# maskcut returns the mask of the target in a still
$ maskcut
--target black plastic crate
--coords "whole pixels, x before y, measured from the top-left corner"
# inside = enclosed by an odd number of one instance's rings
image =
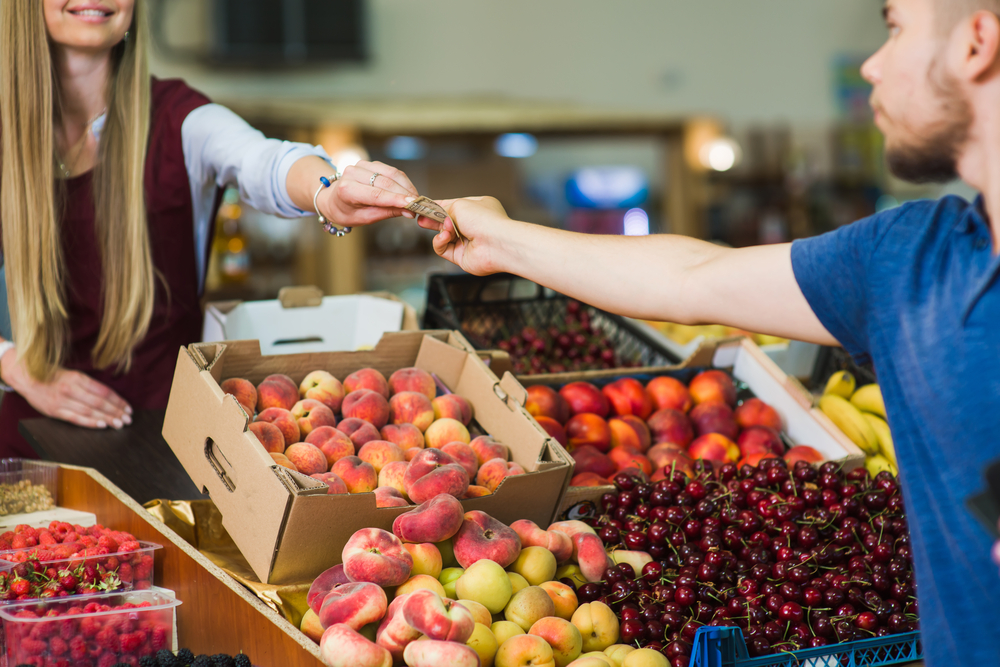
[[[869,384],[877,383],[877,378],[872,364],[858,365],[844,348],[823,346],[819,350],[810,381],[809,389],[815,392],[822,392],[829,378],[838,371],[848,371],[855,377],[858,387]]]
[[[501,344],[528,326],[545,333],[549,328],[565,326],[573,299],[525,279],[509,274],[499,274],[483,277],[466,274],[431,274],[428,278],[427,303],[423,319],[423,329],[458,329],[478,350],[502,349]],[[565,371],[600,370],[658,367],[676,364],[683,361],[628,319],[581,303],[580,311],[586,313],[591,326],[615,351],[615,359],[610,366],[566,367]],[[522,367],[518,355],[511,354],[518,375],[538,374],[545,371]]]

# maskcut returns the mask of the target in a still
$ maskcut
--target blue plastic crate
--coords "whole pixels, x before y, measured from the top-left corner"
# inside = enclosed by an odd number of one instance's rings
[[[739,627],[700,627],[697,632],[689,666],[691,667],[871,667],[919,661],[923,656],[918,632],[912,632],[800,650],[793,653],[779,653],[750,659],[742,632]]]

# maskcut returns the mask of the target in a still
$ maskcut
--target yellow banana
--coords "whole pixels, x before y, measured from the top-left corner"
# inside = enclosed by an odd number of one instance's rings
[[[850,439],[867,454],[877,454],[879,450],[878,438],[871,425],[856,407],[839,395],[827,394],[820,398],[819,406],[823,413]]]
[[[850,399],[855,390],[856,385],[856,381],[853,375],[847,371],[838,371],[831,376],[828,381],[824,390],[824,395],[832,395],[839,396],[845,399]]]
[[[875,384],[870,384],[858,388],[850,398],[851,403],[861,411],[872,413],[885,419],[886,413],[883,397],[879,385]]]
[[[877,437],[881,454],[894,466],[898,466],[892,437],[890,429],[886,421],[879,417],[868,413],[863,412],[862,415],[870,424]]]
[[[883,470],[887,470],[896,476],[897,472],[897,469],[887,458],[881,455],[875,455],[866,458],[866,468],[873,477]]]

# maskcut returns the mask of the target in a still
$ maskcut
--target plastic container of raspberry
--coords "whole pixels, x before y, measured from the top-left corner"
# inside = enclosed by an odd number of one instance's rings
[[[149,590],[112,593],[73,598],[60,598],[0,606],[0,619],[3,623],[2,667],[63,664],[113,665],[122,662],[134,665],[142,657],[155,655],[158,650],[171,648],[173,644],[175,609],[181,602],[161,592]]]
[[[0,551],[0,606],[7,604],[54,596],[47,590],[53,590],[56,597],[87,595],[109,591],[149,590],[154,584],[155,551],[163,546],[151,542],[137,541],[126,550],[120,549],[108,554],[95,554],[81,543],[57,544]],[[67,574],[77,580],[69,589],[61,582]]]

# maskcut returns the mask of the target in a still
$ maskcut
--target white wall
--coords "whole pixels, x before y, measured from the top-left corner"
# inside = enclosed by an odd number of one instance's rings
[[[460,96],[490,94],[532,99],[574,101],[585,105],[678,113],[715,113],[738,123],[788,121],[794,124],[823,124],[836,117],[832,79],[833,59],[843,55],[866,55],[878,48],[884,36],[880,0],[369,0],[370,61],[363,65],[343,65],[299,72],[220,72],[155,57],[153,71],[162,76],[180,76],[215,98],[267,96],[353,98]],[[206,34],[203,0],[168,0],[167,30],[173,41],[199,42]]]

